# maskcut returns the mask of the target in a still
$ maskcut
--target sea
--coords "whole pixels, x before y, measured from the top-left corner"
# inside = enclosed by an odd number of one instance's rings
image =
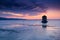
[[[60,20],[48,20],[48,23],[45,24],[41,23],[41,20],[0,20],[0,40],[60,40]]]

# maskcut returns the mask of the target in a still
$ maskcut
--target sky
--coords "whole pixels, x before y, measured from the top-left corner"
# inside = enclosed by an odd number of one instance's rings
[[[60,19],[60,0],[0,0],[0,17],[13,18],[27,19],[41,19],[42,16],[45,15],[49,18],[47,19]]]

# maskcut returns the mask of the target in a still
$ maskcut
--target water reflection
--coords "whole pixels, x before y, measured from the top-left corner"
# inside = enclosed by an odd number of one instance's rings
[[[12,21],[14,22],[9,21],[9,23],[5,23],[7,22],[6,20],[4,23],[0,23],[0,28],[4,28],[5,29],[0,29],[0,40],[60,40],[60,25],[56,27],[57,26],[50,25],[47,25],[47,23],[42,23],[42,26],[39,20],[38,22],[35,21],[26,21],[24,24],[23,21]],[[57,23],[55,24],[55,25],[59,24]],[[52,22],[50,23],[51,25]],[[55,21],[53,23],[54,24]],[[59,20],[59,22],[60,22],[60,21]],[[48,23],[48,24],[49,24],[49,23]]]
[[[47,26],[47,23],[43,23],[42,26],[44,28],[48,27]]]

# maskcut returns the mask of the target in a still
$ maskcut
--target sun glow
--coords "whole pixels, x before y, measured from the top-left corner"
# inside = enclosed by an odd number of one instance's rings
[[[3,12],[3,14],[9,14],[5,17],[10,18],[18,18],[31,19],[41,19],[43,15],[46,15],[48,19],[60,19],[60,10],[56,10],[50,9],[48,10],[46,11],[48,12],[43,13],[39,13],[36,15],[29,15],[29,13],[25,14],[25,15],[21,13],[17,13],[7,12]],[[11,16],[8,16],[9,15]]]

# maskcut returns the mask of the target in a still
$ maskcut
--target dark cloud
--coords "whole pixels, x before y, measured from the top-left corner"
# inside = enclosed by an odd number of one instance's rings
[[[32,15],[36,14],[38,12],[45,12],[49,6],[49,8],[60,8],[60,4],[59,6],[60,2],[60,0],[0,0],[0,10],[3,11],[15,12],[19,13],[17,12],[22,12],[24,14],[28,13]],[[35,14],[32,14],[33,13]]]

